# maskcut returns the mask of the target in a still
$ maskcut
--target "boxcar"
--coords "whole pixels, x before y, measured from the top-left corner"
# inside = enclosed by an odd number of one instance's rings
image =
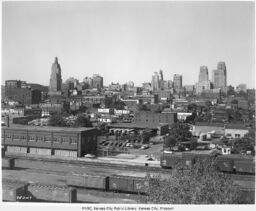
[[[234,160],[230,157],[228,157],[224,155],[225,156],[218,156],[217,159],[217,166],[219,171],[227,172],[231,172],[230,173],[234,171]]]
[[[4,168],[13,169],[15,166],[15,159],[13,158],[2,158],[2,168]]]
[[[129,192],[133,192],[134,188],[133,187],[133,179],[132,177],[117,175],[113,175],[109,177],[109,190],[114,191]]]
[[[166,168],[174,168],[178,163],[182,162],[182,155],[180,154],[169,154],[165,153],[167,154],[163,154],[160,159],[160,163],[161,167]]]
[[[96,175],[68,175],[67,178],[67,184],[73,186],[82,187],[92,189],[96,189],[107,190],[108,188],[108,179],[110,179],[106,176]]]
[[[249,159],[245,158],[243,159],[235,160],[234,162],[234,166],[237,173],[244,173],[255,174],[255,159]]]

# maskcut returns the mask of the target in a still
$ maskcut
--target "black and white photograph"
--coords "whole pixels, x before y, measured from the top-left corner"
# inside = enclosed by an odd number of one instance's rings
[[[183,205],[201,205],[235,205],[241,209],[255,207],[255,104],[255,1],[68,1],[4,1],[0,2],[2,7],[1,72],[1,207],[7,210],[9,206],[17,210],[34,210],[46,205],[43,210],[68,208],[83,211],[173,211]]]

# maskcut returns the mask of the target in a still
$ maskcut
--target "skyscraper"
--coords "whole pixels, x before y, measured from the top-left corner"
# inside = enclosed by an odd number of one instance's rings
[[[159,90],[160,86],[159,78],[159,74],[156,72],[154,72],[154,75],[152,77],[152,84],[151,82],[153,91],[158,90]]]
[[[181,89],[182,87],[182,75],[176,74],[174,74],[173,81],[173,86],[175,90]]]
[[[206,66],[201,66],[200,69],[199,78],[199,82],[205,81],[209,80],[208,73],[208,67]]]
[[[197,84],[196,82],[196,92],[197,94],[201,94],[203,92],[207,90],[210,90],[211,88],[211,83],[208,76],[208,70],[207,66],[201,66],[200,69],[199,76],[199,80]]]
[[[217,70],[213,70],[212,79],[214,87],[215,88],[219,88],[222,90],[220,91],[226,92],[227,88],[227,74],[225,62],[219,62],[217,66]]]
[[[50,83],[49,90],[49,94],[61,94],[61,87],[62,83],[61,72],[61,68],[59,62],[58,64],[58,59],[59,58],[55,57],[55,60],[53,64],[52,65],[51,72]]]
[[[94,73],[92,80],[92,84],[93,88],[95,88],[99,89],[103,88],[103,77],[99,76],[101,75],[95,74]]]
[[[86,88],[88,89],[93,87],[93,79],[90,77],[85,77],[83,80],[84,83]]]
[[[162,82],[163,80],[163,70],[161,70],[159,71],[160,79]]]

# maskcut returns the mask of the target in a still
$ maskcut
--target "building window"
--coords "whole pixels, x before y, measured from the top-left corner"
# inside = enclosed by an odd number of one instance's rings
[[[36,136],[31,136],[30,134],[29,139],[29,141],[34,142],[32,141],[36,141]]]
[[[45,142],[51,142],[51,137],[47,136],[45,136],[45,140],[44,138]]]
[[[44,136],[37,136],[37,141],[42,142],[44,141]]]
[[[12,140],[12,135],[10,134],[6,134],[6,139],[8,140]]]
[[[22,135],[20,138],[21,141],[26,141],[27,140],[27,136]]]
[[[70,139],[70,143],[73,144],[77,144],[77,139],[75,137],[71,137]]]
[[[69,142],[69,138],[67,137],[62,137],[62,143],[68,144]]]
[[[240,134],[235,134],[236,139],[237,138],[240,138]]]
[[[61,137],[57,136],[58,137],[53,137],[53,141],[57,143],[60,143],[61,141]]]
[[[227,133],[226,136],[231,137],[231,133]]]
[[[21,140],[20,139],[19,135],[15,134],[13,136],[13,140],[17,141]]]

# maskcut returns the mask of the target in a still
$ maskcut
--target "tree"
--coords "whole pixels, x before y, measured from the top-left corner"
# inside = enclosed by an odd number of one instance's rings
[[[239,97],[247,98],[247,93],[245,93],[245,92],[241,90],[237,95]]]
[[[189,104],[187,107],[187,111],[190,112],[196,112],[197,110],[197,106],[194,102],[193,104]]]
[[[123,110],[125,106],[125,103],[122,101],[119,100],[115,102],[112,106],[112,108],[114,108],[118,110]]]
[[[233,86],[229,85],[228,87],[227,94],[229,96],[236,95],[236,94],[235,90]]]
[[[190,139],[192,136],[191,132],[189,130],[189,126],[185,124],[180,123],[177,123],[173,124],[169,132],[177,141],[178,142],[186,141],[190,140]]]
[[[166,138],[166,139],[164,142],[164,148],[172,147],[180,145],[181,147],[182,143],[182,142],[191,141],[191,145],[193,141],[191,132],[189,131],[189,127],[187,124],[181,123],[175,123],[175,125],[174,123],[169,131],[170,136]]]
[[[146,106],[148,105],[142,104],[138,104],[137,106],[137,110],[140,111],[150,111],[150,109]]]
[[[205,104],[208,110],[212,105],[211,101],[207,100],[205,103]]]
[[[66,122],[62,115],[60,114],[55,114],[51,116],[50,116],[48,124],[50,126],[56,126],[63,127],[67,126]]]
[[[235,99],[231,101],[231,104],[238,104],[238,100],[236,99]]]
[[[184,170],[183,168],[176,168],[170,172],[170,174],[168,178],[163,179],[159,176],[155,177],[148,176],[147,179],[149,185],[148,188],[147,195],[144,202],[146,203],[163,204],[233,204],[242,203],[238,200],[240,195],[238,187],[234,183],[231,175],[218,172],[216,166],[216,161],[213,159],[209,159],[205,160],[197,161],[192,168]]]
[[[166,138],[164,141],[164,148],[167,148],[175,146],[177,143],[175,136],[171,135],[167,137]]]
[[[73,125],[75,127],[92,127],[92,122],[91,124],[90,119],[87,115],[81,114],[79,114]]]
[[[192,112],[192,115],[187,117],[185,121],[185,123],[194,123],[196,116],[197,118],[197,113],[196,112]]]

